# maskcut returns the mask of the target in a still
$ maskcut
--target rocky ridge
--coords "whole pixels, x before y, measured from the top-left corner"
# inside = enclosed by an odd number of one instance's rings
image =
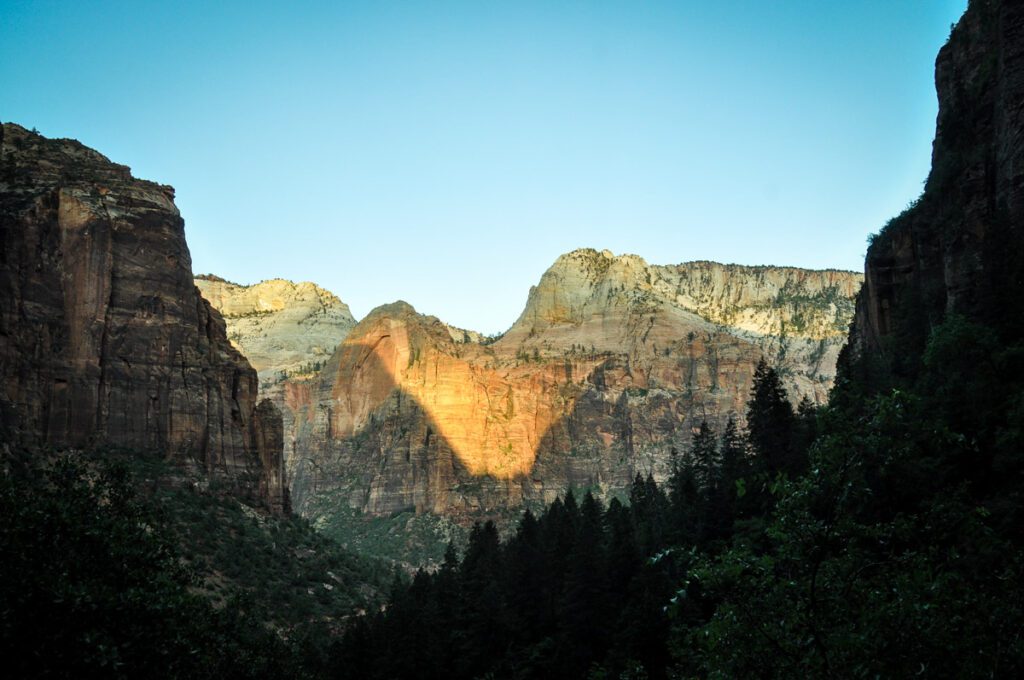
[[[232,283],[211,275],[197,275],[194,280],[202,295],[225,319],[228,338],[235,347],[243,353],[257,371],[261,381],[261,388],[266,389],[285,378],[315,373],[356,323],[347,305],[332,293],[310,282],[295,283],[281,279],[274,279],[247,286]]]
[[[757,362],[764,356],[780,367],[794,401],[805,396],[820,404],[827,397],[861,277],[848,272],[693,263],[653,267],[638,257],[584,249],[560,257],[531,291],[525,310],[509,331],[495,341],[478,341],[400,302],[376,309],[352,329],[316,379],[285,382],[284,410],[291,415],[291,430],[284,433],[293,494],[301,511],[334,503],[379,515],[410,510],[465,516],[552,499],[569,487],[588,487],[609,496],[625,488],[636,473],[666,476],[672,452],[686,450],[692,429],[705,419],[720,428],[730,415],[742,415]]]
[[[228,343],[222,316],[201,298],[194,284],[182,218],[174,204],[174,188],[134,178],[128,169],[73,140],[49,139],[7,122],[0,127],[0,425],[7,440],[56,447],[107,445],[162,452],[167,458],[229,484],[238,493],[280,512],[289,507],[281,453],[282,427],[278,408],[267,400],[257,405],[257,375],[242,355]]]
[[[582,249],[561,256],[531,290],[525,310],[501,341],[533,346],[567,347],[586,342],[604,352],[641,351],[640,346],[651,344],[647,351],[657,350],[657,330],[667,330],[661,348],[674,341],[675,325],[697,324],[755,343],[786,371],[792,388],[818,402],[824,400],[833,373],[836,356],[848,330],[855,296],[862,282],[857,274],[834,270],[815,271],[783,267],[757,267],[701,262],[667,266],[650,265],[636,255],[614,256],[611,252]]]

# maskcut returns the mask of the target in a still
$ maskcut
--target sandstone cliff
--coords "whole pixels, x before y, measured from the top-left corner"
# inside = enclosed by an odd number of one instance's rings
[[[454,332],[436,318],[423,316],[403,302],[378,308],[354,327],[316,379],[285,384],[285,408],[294,418],[285,437],[295,501],[303,512],[334,503],[380,515],[409,509],[459,515],[550,501],[568,487],[590,487],[609,495],[626,487],[636,472],[666,476],[672,451],[686,450],[692,429],[705,419],[720,427],[730,414],[743,413],[756,364],[765,354],[782,369],[793,398],[826,399],[861,277],[847,272],[735,266],[700,262],[667,267],[651,266],[639,258],[581,249],[561,257],[531,291],[525,311],[507,333],[493,342]]]
[[[288,506],[280,447],[281,424],[271,403],[257,408],[257,374],[227,340],[222,317],[203,300],[194,286],[183,226],[170,187],[132,178],[129,169],[72,140],[50,140],[11,123],[0,127],[0,424],[6,438],[59,447],[105,444],[165,452],[168,458],[198,469],[279,511]]]
[[[939,108],[931,171],[923,194],[916,203],[886,226],[869,247],[865,267],[865,287],[858,299],[855,322],[851,337],[851,372],[912,378],[930,328],[952,311],[1009,330],[1018,338],[1024,328],[1024,305],[1017,292],[1024,283],[1022,236],[1024,217],[1024,93],[1024,4],[991,0],[973,0],[936,60],[936,80]]]
[[[304,382],[315,376],[356,323],[347,305],[331,292],[309,282],[296,283],[281,279],[274,279],[247,286],[239,285],[211,275],[196,276],[196,284],[204,298],[225,317],[228,339],[252,364],[258,373],[261,394],[275,403],[282,418],[281,436],[295,430],[293,411],[286,406],[286,390],[302,390]]]
[[[248,286],[238,285],[213,276],[200,276],[195,279],[202,296],[225,318],[229,340],[250,362],[259,374],[262,388],[280,382],[286,377],[313,374],[325,362],[356,323],[347,305],[329,291],[309,282],[296,283],[278,278]]]

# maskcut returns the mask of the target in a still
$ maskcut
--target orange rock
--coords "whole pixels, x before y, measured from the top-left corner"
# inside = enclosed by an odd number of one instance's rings
[[[783,367],[794,402],[806,394],[819,403],[825,399],[859,282],[856,273],[698,264],[654,268],[639,258],[585,250],[562,256],[531,291],[526,309],[509,332],[487,345],[399,302],[376,309],[351,331],[317,379],[308,382],[309,399],[295,400],[293,447],[289,463],[296,503],[305,510],[322,493],[368,512],[387,513],[408,509],[469,514],[550,499],[570,486],[585,486],[607,494],[626,488],[635,473],[666,477],[672,450],[686,450],[692,429],[704,419],[721,428],[729,414],[743,414],[756,363],[766,354]]]

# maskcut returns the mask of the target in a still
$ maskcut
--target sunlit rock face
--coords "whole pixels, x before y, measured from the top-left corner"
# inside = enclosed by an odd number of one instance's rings
[[[184,465],[194,467],[279,511],[287,508],[287,491],[283,476],[281,421],[271,403],[257,409],[257,373],[227,341],[223,320],[199,295],[193,283],[182,218],[173,202],[173,188],[133,178],[129,170],[72,140],[50,140],[9,123],[0,127],[0,424],[5,439],[59,447],[107,444],[159,452]]]
[[[582,249],[560,257],[530,293],[526,309],[508,332],[494,343],[457,331],[401,302],[376,309],[351,330],[315,380],[286,382],[284,408],[292,413],[291,430],[285,434],[294,501],[301,510],[319,496],[376,514],[410,509],[452,514],[473,514],[550,500],[569,487],[588,487],[606,495],[625,488],[636,473],[666,476],[673,450],[686,450],[693,429],[704,419],[720,428],[731,414],[743,415],[756,363],[764,355],[781,368],[793,399],[824,400],[833,379],[837,354],[844,341],[861,277],[848,272],[723,265],[701,262],[666,267],[649,265],[640,258]]]
[[[834,372],[836,354],[847,331],[861,277],[853,273],[832,270],[816,271],[778,267],[748,267],[699,261],[672,266],[651,266],[635,255],[614,256],[609,252],[584,249],[561,256],[530,292],[525,311],[501,340],[501,344],[561,348],[583,345],[603,352],[658,356],[668,349],[670,355],[680,338],[697,329],[732,335],[760,347],[788,376],[789,386],[819,402],[824,400]]]
[[[355,323],[348,306],[329,291],[309,282],[296,283],[280,279],[270,280],[247,286],[238,285],[210,275],[196,276],[196,284],[203,296],[225,319],[228,337],[232,344],[243,353],[257,371],[263,387],[280,382],[286,377],[313,373],[327,360]]]
[[[359,326],[359,333],[344,344],[337,366],[332,366],[329,427],[332,438],[351,439],[373,423],[378,408],[399,388],[394,397],[414,400],[436,426],[436,435],[441,437],[470,475],[507,479],[525,476],[532,468],[542,435],[570,408],[579,392],[571,377],[587,375],[601,361],[596,358],[571,358],[566,360],[523,363],[499,359],[496,351],[492,356],[476,344],[455,344],[442,323],[419,316],[408,304],[398,303],[377,309]]]

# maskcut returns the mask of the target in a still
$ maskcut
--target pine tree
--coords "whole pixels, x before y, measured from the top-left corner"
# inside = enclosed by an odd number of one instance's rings
[[[621,602],[625,597],[629,583],[638,569],[642,558],[636,540],[635,532],[629,508],[624,507],[618,499],[613,499],[609,505],[605,515],[609,533],[608,560],[609,585],[613,597],[619,602],[614,608],[621,609]]]
[[[702,421],[697,432],[693,433],[692,437],[690,454],[697,484],[702,493],[706,494],[717,485],[718,481],[720,464],[717,443],[716,434],[706,421]]]
[[[544,556],[541,544],[540,524],[528,508],[524,513],[514,537],[510,540],[506,550],[506,589],[505,600],[508,605],[510,629],[514,639],[521,644],[526,644],[534,636],[544,629],[544,608],[538,605],[538,596],[543,592]]]
[[[556,499],[540,519],[540,545],[542,553],[542,568],[540,578],[541,589],[537,596],[535,605],[541,610],[540,615],[543,635],[554,634],[557,607],[569,559],[567,547],[571,545],[575,532],[574,524],[561,499]]]
[[[699,487],[691,456],[683,457],[673,451],[672,472],[668,481],[670,516],[670,531],[673,542],[683,545],[694,545],[698,538],[698,532],[700,496]]]
[[[794,454],[801,460],[806,458],[811,445],[817,437],[818,421],[818,415],[817,408],[808,396],[804,395],[797,407],[794,440]]]
[[[747,421],[751,443],[758,457],[758,465],[772,477],[779,473],[793,474],[800,470],[799,460],[794,454],[794,442],[795,416],[777,371],[762,358],[755,371],[747,413]]]
[[[669,515],[670,507],[668,499],[649,473],[645,480],[637,473],[631,489],[630,501],[634,524],[636,528],[638,545],[643,554],[652,554],[664,547],[669,524]]]
[[[749,446],[745,436],[740,430],[733,415],[730,415],[721,439],[719,457],[721,462],[720,475],[720,496],[722,504],[722,517],[721,522],[725,535],[731,534],[733,521],[742,514],[745,504],[742,497],[745,493],[747,478],[750,472]]]
[[[691,456],[693,460],[695,476],[699,490],[696,514],[696,544],[702,547],[727,534],[732,522],[731,504],[723,478],[722,461],[715,432],[706,422],[702,422],[699,429],[692,437]]]
[[[721,474],[723,486],[730,488],[735,492],[735,483],[743,478],[749,471],[748,446],[747,441],[736,422],[734,415],[730,414],[721,439],[719,456],[721,463]]]
[[[559,643],[560,677],[574,677],[602,657],[607,644],[608,594],[603,518],[601,506],[588,491],[581,504],[578,525],[570,551],[572,558],[567,571],[559,609]]]
[[[475,524],[471,531],[465,556],[461,565],[462,596],[460,606],[462,614],[460,624],[463,634],[456,657],[456,671],[465,677],[476,677],[486,672],[500,655],[507,641],[507,613],[503,605],[499,586],[501,571],[501,548],[497,530],[493,522],[489,521],[485,525]]]

